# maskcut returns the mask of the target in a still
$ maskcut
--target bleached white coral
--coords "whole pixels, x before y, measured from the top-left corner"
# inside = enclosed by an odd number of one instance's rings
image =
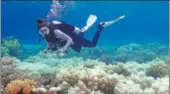
[[[90,94],[114,94],[156,94],[156,92],[164,94],[167,94],[169,85],[168,84],[168,78],[165,76],[155,79],[152,76],[148,77],[146,74],[147,69],[155,62],[158,64],[160,62],[164,63],[164,60],[160,59],[156,59],[150,62],[146,63],[139,63],[134,61],[122,62],[118,62],[112,65],[107,65],[103,62],[99,62],[98,60],[89,60],[91,59],[82,60],[84,59],[79,57],[67,58],[59,58],[56,56],[50,54],[46,56],[41,54],[42,55],[39,55],[33,59],[31,59],[35,62],[31,65],[28,65],[31,70],[35,70],[38,74],[39,71],[49,72],[51,73],[56,72],[56,79],[57,89],[60,89],[61,92],[65,91],[69,94],[76,94],[76,92],[83,93],[89,92],[87,93]],[[31,69],[32,66],[36,66],[36,67],[36,69]],[[62,85],[63,81],[67,83],[68,84]],[[127,75],[126,76],[126,72],[128,72],[131,74]],[[44,67],[42,68],[37,67],[37,66]],[[41,70],[45,68],[47,70]],[[68,89],[62,89],[66,87]],[[48,70],[50,71],[45,71]]]
[[[34,77],[39,78],[41,74],[45,73],[49,73],[52,74],[56,73],[56,67],[51,67],[45,64],[37,63],[29,63],[23,62],[25,63],[20,63],[17,65],[17,69],[23,70],[27,70],[28,74],[32,77]]]
[[[167,77],[162,77],[164,78],[159,78],[155,80],[152,84],[152,87],[155,92],[155,93],[162,94],[162,93],[167,94],[169,93],[169,82],[168,84],[169,78]]]
[[[115,80],[114,76],[110,76],[100,68],[96,67],[92,69],[90,68],[82,68],[76,67],[74,68],[68,69],[64,69],[60,71],[57,72],[57,78],[55,78],[59,81],[58,82],[66,81],[70,86],[71,84],[71,87],[73,87],[75,93],[76,91],[76,94],[87,94],[92,93],[92,90],[100,90],[106,93],[111,93],[109,94],[113,93],[115,85],[116,85],[116,78]]]
[[[168,75],[169,71],[168,72],[169,68],[168,63],[167,64],[166,60],[159,58],[157,58],[149,62],[150,67],[147,68],[146,72],[147,76],[152,76],[156,78],[159,77],[163,77]]]
[[[144,72],[141,72],[136,75],[132,75],[128,77],[122,78],[123,79],[127,79],[125,80],[119,80],[115,88],[115,93],[118,94],[130,94],[128,93],[133,94],[168,94],[168,86],[169,88],[168,81],[169,79],[167,77],[156,79],[156,80],[152,77],[147,77]]]

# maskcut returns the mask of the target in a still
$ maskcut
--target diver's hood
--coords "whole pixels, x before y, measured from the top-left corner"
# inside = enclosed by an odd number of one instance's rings
[[[48,21],[45,19],[36,19],[37,27],[39,29],[42,27],[48,27]]]

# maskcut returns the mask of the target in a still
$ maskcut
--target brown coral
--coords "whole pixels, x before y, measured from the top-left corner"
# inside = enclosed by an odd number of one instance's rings
[[[3,65],[13,65],[11,64],[15,63],[15,58],[7,56],[4,57],[3,56],[0,60],[0,63]]]
[[[115,81],[117,80],[113,78],[115,77],[108,77],[108,75],[100,75],[90,74],[87,72],[85,72],[85,75],[87,76],[80,76],[79,72],[83,70],[81,69],[67,69],[63,71],[59,74],[61,75],[57,75],[57,78],[58,84],[64,81],[68,83],[68,87],[69,86],[74,90],[71,90],[75,92],[75,94],[89,94],[93,91],[91,90],[99,91],[97,90],[104,92],[104,94],[114,94],[114,89],[117,81]],[[58,87],[60,87],[59,85]]]
[[[155,63],[157,64],[152,64],[148,69],[146,72],[147,77],[148,76],[151,76],[155,78],[161,77],[165,77],[163,76],[168,75],[169,71],[168,70],[168,64],[164,63]]]
[[[14,80],[19,79],[23,79],[28,78],[28,76],[25,71],[21,71],[14,68],[16,67],[8,66],[2,66],[1,69],[1,83],[2,81],[1,86],[2,84],[5,88],[7,84]]]
[[[32,85],[33,87],[36,83],[32,80],[27,79],[23,80],[15,80],[10,82],[7,86],[5,90],[5,94],[17,94],[22,91],[24,94],[30,94],[30,93],[32,89]]]

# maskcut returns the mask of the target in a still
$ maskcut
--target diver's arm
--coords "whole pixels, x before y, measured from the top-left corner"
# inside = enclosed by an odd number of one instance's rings
[[[67,52],[67,49],[71,46],[69,45],[73,44],[73,40],[72,40],[70,36],[69,38],[69,36],[65,34],[61,31],[57,29],[55,31],[54,29],[55,35],[56,37],[67,41],[65,45],[62,50],[65,52],[66,50]]]

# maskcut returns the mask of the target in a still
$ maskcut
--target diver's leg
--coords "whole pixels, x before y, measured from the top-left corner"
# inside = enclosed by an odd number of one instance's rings
[[[75,28],[73,32],[76,34],[81,36],[82,38],[84,34],[84,32],[81,32],[81,29],[77,27],[73,27]]]
[[[86,40],[88,39],[82,39],[84,40],[80,41],[80,44],[85,47],[95,47],[97,45],[101,32],[103,28],[103,27],[100,23],[98,26],[98,29],[95,34],[92,41]]]
[[[88,39],[84,39],[81,41],[81,45],[85,47],[95,47],[97,45],[101,32],[105,26],[106,27],[113,25],[112,24],[120,20],[121,19],[122,19],[126,16],[122,15],[124,16],[121,16],[118,18],[114,20],[106,22],[103,22],[98,25],[98,29],[95,34],[95,36],[94,36],[92,41],[86,40]]]
[[[73,44],[72,46],[71,44],[71,47],[74,51],[79,52],[81,51],[81,47],[82,46]]]
[[[87,25],[81,29],[77,27],[75,27],[74,32],[79,35],[82,36],[84,35],[84,32],[88,30],[88,28],[92,26],[96,20],[98,18],[94,15],[90,15],[87,21]],[[112,25],[113,24],[117,22],[125,17],[125,15],[121,16],[120,17],[116,19],[111,21],[101,22],[100,25],[104,26],[102,27],[107,27]]]

